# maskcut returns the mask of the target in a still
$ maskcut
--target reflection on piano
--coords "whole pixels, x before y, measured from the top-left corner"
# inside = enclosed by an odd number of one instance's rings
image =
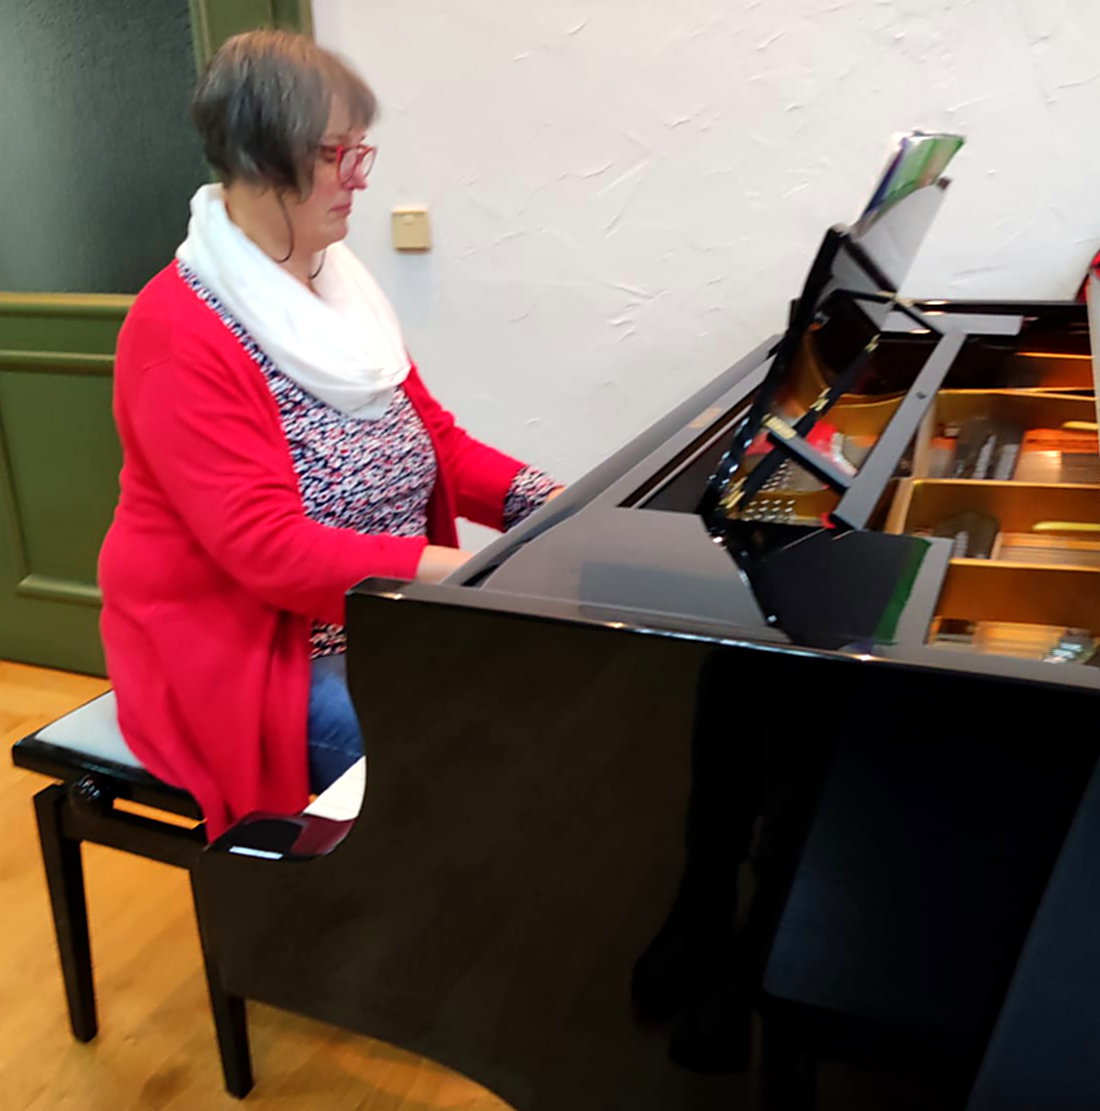
[[[855,1054],[887,1077],[878,1107],[900,1106],[888,1083],[903,1084],[908,1107],[992,1109],[1100,1107],[1100,1003],[1081,986],[1098,982],[1100,958],[1079,878],[1100,795],[1086,790],[1098,756],[1100,610],[1095,413],[1085,309],[1069,304],[906,302],[895,291],[944,185],[937,179],[892,209],[901,224],[829,232],[784,336],[760,346],[440,587],[368,580],[348,598],[349,677],[369,748],[370,776],[363,813],[336,849],[312,856],[325,839],[305,817],[273,836],[271,822],[242,825],[205,853],[196,874],[200,916],[230,1087],[250,1084],[240,999],[255,998],[392,1041],[463,1071],[524,1111],[747,1107],[751,1013],[763,1014],[762,1089],[767,1107],[857,1106],[813,1061]],[[1044,992],[1052,981],[1071,998],[1061,1011]]]

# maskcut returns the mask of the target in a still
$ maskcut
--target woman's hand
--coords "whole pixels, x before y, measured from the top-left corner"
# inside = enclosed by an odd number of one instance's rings
[[[429,544],[425,548],[417,569],[416,582],[438,583],[457,570],[471,558],[472,553],[459,549]]]

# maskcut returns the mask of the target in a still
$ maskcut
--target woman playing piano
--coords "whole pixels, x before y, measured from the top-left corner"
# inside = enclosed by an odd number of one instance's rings
[[[355,198],[365,189],[376,151],[365,139],[377,109],[372,91],[342,61],[304,38],[280,32],[254,32],[231,39],[216,55],[196,90],[192,114],[218,183],[201,187],[192,199],[189,232],[174,261],[140,292],[119,336],[114,409],[124,452],[120,501],[100,558],[103,638],[124,738],[153,775],[191,791],[203,808],[211,837],[248,811],[295,812],[360,756],[363,744],[344,680],[344,594],[368,575],[439,581],[462,564],[454,520],[459,515],[502,530],[524,518],[558,490],[550,477],[468,437],[428,392],[409,358],[394,311],[368,272],[343,243]]]

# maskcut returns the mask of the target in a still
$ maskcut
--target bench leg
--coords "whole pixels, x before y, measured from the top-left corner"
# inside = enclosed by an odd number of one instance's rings
[[[34,800],[41,850],[46,876],[72,1031],[80,1042],[93,1040],[97,1032],[97,1019],[80,841],[66,837],[63,831],[63,812],[67,802],[66,789],[59,785],[52,785],[37,793]]]
[[[204,927],[204,920],[192,873],[192,887],[206,978],[226,1090],[235,1098],[244,1098],[251,1090],[254,1084],[251,1062],[246,1009],[246,1001],[241,997],[227,993],[222,985],[216,958],[208,933]]]

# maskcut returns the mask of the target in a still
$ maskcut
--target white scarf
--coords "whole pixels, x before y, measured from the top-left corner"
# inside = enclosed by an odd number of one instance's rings
[[[384,414],[397,387],[406,379],[410,366],[398,320],[390,303],[367,270],[342,242],[328,247],[323,267],[314,284],[316,295],[271,259],[228,218],[221,185],[204,185],[193,196],[187,237],[175,254],[215,296],[285,374],[318,399],[353,417],[372,420]]]

